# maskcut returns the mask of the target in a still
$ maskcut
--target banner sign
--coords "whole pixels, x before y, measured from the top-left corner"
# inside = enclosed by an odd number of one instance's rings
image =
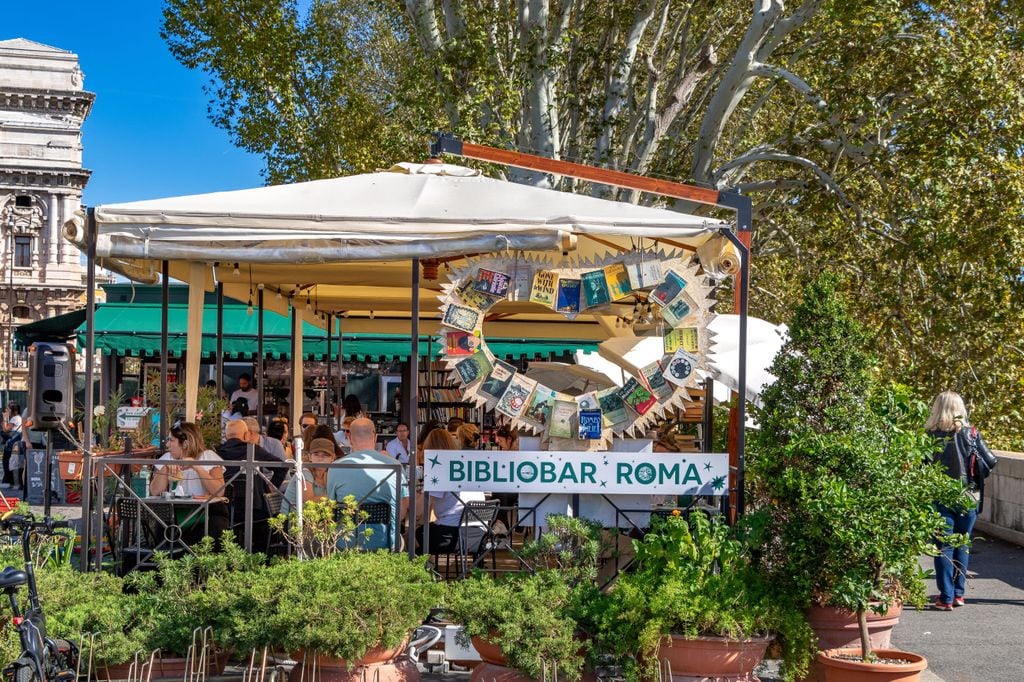
[[[426,450],[423,487],[427,491],[466,491],[530,493],[693,495],[724,495],[728,487],[728,453],[670,453],[523,451],[475,451]]]
[[[153,408],[138,406],[119,406],[116,412],[116,427],[119,429],[130,430],[138,428],[139,423],[143,417],[149,413]]]

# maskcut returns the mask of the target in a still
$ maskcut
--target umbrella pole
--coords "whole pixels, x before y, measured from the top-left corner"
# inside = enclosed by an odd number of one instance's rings
[[[417,407],[419,389],[418,385],[419,363],[419,325],[420,303],[419,297],[420,271],[419,259],[414,257],[411,261],[411,326],[409,372],[409,387],[406,393],[407,412],[409,416],[410,444],[414,450],[410,455],[408,483],[409,500],[408,511],[409,522],[407,536],[407,550],[410,558],[415,558],[415,534],[417,518],[417,482],[418,450],[415,445],[418,441],[418,418]],[[424,550],[428,537],[424,534]],[[430,345],[428,343],[428,363]],[[424,526],[429,521],[425,517]]]

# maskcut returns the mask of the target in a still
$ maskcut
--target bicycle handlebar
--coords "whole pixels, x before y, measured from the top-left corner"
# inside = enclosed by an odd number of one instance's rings
[[[57,529],[67,529],[71,528],[71,524],[67,521],[59,520],[55,520],[49,517],[43,517],[39,519],[35,516],[31,514],[22,515],[11,512],[6,512],[0,519],[0,527],[5,531],[21,533],[27,530],[32,530],[43,531],[50,533]]]

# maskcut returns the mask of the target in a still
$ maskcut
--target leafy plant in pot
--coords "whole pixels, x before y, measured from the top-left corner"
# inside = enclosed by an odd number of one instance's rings
[[[635,571],[622,576],[613,587],[601,630],[604,647],[626,660],[629,679],[642,680],[658,679],[658,669],[677,677],[747,679],[762,658],[773,634],[779,636],[783,649],[783,674],[788,680],[805,672],[810,658],[809,644],[812,635],[799,609],[775,598],[765,577],[751,561],[747,544],[719,519],[695,512],[688,520],[680,515],[652,520],[652,528],[642,541],[635,542]]]
[[[935,446],[923,432],[924,406],[904,387],[878,385],[864,330],[851,317],[837,292],[838,280],[825,275],[808,286],[790,324],[789,337],[770,369],[778,380],[762,393],[762,405],[755,413],[761,428],[751,436],[747,473],[753,507],[758,508],[750,522],[763,528],[758,554],[780,597],[805,606],[837,607],[850,613],[853,635],[860,645],[855,656],[866,662],[889,655],[871,643],[868,614],[883,613],[901,603],[922,604],[926,594],[917,557],[935,550],[931,542],[946,528],[932,504],[937,501],[957,507],[960,487],[930,461]]]

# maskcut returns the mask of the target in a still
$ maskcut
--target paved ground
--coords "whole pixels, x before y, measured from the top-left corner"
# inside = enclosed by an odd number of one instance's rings
[[[896,647],[924,655],[929,660],[929,668],[923,679],[928,682],[1024,682],[1024,548],[979,535],[975,538],[970,566],[966,606],[950,612],[942,612],[927,608],[921,611],[905,610],[893,636],[893,642]],[[52,512],[73,519],[80,517],[80,507],[54,505]],[[769,662],[760,672],[761,682],[774,682],[776,666]],[[464,680],[468,675],[451,674],[447,676],[427,675],[424,680]],[[922,560],[922,567],[931,568],[932,559],[926,558]],[[933,580],[930,584],[931,594],[935,593]]]

